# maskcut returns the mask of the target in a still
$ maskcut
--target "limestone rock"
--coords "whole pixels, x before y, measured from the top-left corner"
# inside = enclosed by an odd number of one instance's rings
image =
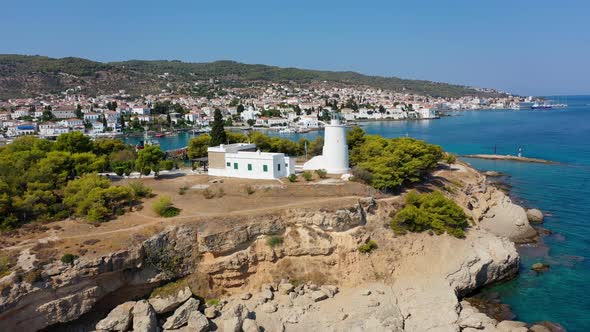
[[[525,323],[516,321],[512,321],[506,320],[507,321],[502,321],[497,324],[496,328],[501,331],[506,332],[510,332],[514,331],[517,332],[521,332],[517,329],[524,328],[525,332],[527,331]]]
[[[242,324],[242,328],[243,332],[259,332],[259,327],[256,321],[252,319],[245,319]]]
[[[226,332],[241,332],[243,321],[238,317],[231,317],[233,318],[224,319],[222,322],[223,331]]]
[[[163,325],[163,329],[174,329],[178,328],[182,326],[188,322],[189,316],[192,312],[198,311],[199,301],[193,298],[191,298],[188,300],[178,308],[175,311],[172,316],[169,317]]]
[[[214,319],[217,315],[217,309],[214,307],[206,307],[204,310],[204,315],[209,319]]]
[[[188,326],[192,332],[205,332],[209,330],[209,322],[207,318],[207,317],[197,310],[196,311],[192,311],[189,315],[188,320]]]
[[[159,314],[164,313],[171,311],[175,309],[183,303],[187,301],[192,295],[190,288],[186,286],[176,293],[164,296],[157,296],[153,297],[148,300],[151,305],[155,311]]]
[[[134,306],[132,311],[133,317],[133,332],[155,332],[158,330],[156,314],[147,300],[142,300],[137,302]]]
[[[98,322],[96,326],[96,330],[124,331],[128,330],[131,324],[132,319],[131,312],[135,304],[133,300],[119,305],[112,310],[107,316],[107,317]]]
[[[369,307],[377,307],[381,304],[380,303],[378,300],[374,299],[370,299],[367,305]]]
[[[328,298],[328,295],[322,291],[320,290],[316,290],[318,291],[314,291],[311,293],[311,297],[314,302],[318,302],[324,300]]]
[[[371,295],[372,292],[370,290],[366,289],[364,291],[363,289],[360,293],[361,296],[367,296]]]
[[[294,288],[294,286],[290,283],[281,283],[280,285],[279,283],[278,290],[279,294],[283,294],[285,295],[290,293]]]
[[[338,292],[338,290],[339,290],[337,286],[329,285],[325,285],[321,287],[320,286],[321,291],[322,291],[327,294],[330,298],[334,297]]]
[[[544,216],[542,212],[538,209],[528,209],[526,212],[528,220],[531,223],[542,223],[544,220]]]
[[[252,294],[250,293],[244,293],[241,297],[242,300],[250,300],[248,299],[252,298]]]
[[[534,325],[530,327],[530,331],[533,332],[550,332],[552,331],[548,328],[544,326],[540,325]]]
[[[277,311],[278,309],[278,308],[277,304],[268,302],[269,303],[266,303],[261,306],[261,310],[266,313],[272,313]]]
[[[515,204],[503,193],[496,191],[490,201],[490,207],[487,213],[484,214],[481,223],[483,228],[497,235],[506,237],[515,242],[525,242],[536,235],[536,231],[530,225],[525,210],[520,206]]]
[[[243,321],[248,317],[248,311],[244,305],[240,303],[225,307],[224,308],[221,316],[223,319],[221,323],[224,332],[240,332],[242,328]]]
[[[270,289],[266,289],[262,291],[260,295],[261,295],[262,298],[268,301],[272,300],[274,297],[273,293]]]

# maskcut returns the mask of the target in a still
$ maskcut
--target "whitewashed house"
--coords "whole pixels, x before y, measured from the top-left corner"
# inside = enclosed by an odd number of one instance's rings
[[[84,121],[86,121],[92,123],[99,121],[100,115],[100,114],[93,112],[89,112],[83,115]]]
[[[212,176],[218,176],[257,179],[276,179],[288,176],[295,173],[295,159],[286,156],[282,153],[271,153],[256,151],[256,144],[238,143],[237,144],[223,145],[208,148],[208,157],[209,163],[208,174]]]
[[[298,122],[299,127],[306,128],[319,128],[319,122],[316,116],[301,116]]]
[[[70,132],[70,129],[68,127],[60,125],[54,122],[44,122],[38,125],[39,131],[39,135],[42,137],[55,137],[60,135],[66,133]]]

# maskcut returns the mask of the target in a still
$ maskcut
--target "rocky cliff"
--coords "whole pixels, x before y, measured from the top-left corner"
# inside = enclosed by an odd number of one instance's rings
[[[511,203],[495,203],[498,195],[489,189],[472,191],[466,187],[457,198],[478,222],[469,231],[466,239],[457,239],[448,235],[434,236],[426,233],[395,236],[387,227],[390,216],[399,206],[399,198],[387,198],[377,201],[371,198],[360,199],[357,204],[337,209],[293,209],[240,222],[212,231],[204,230],[199,223],[186,223],[169,227],[157,234],[124,249],[96,258],[80,257],[71,264],[52,262],[46,265],[20,264],[20,270],[2,278],[0,305],[0,330],[37,330],[59,323],[72,321],[100,306],[112,308],[131,299],[146,298],[152,289],[168,281],[180,278],[195,296],[207,299],[216,298],[234,299],[245,291],[259,292],[261,286],[284,280],[322,285],[337,285],[344,290],[355,289],[367,284],[377,284],[386,289],[382,295],[391,302],[387,305],[378,305],[364,311],[374,318],[351,325],[323,320],[321,325],[362,330],[381,330],[392,326],[405,331],[460,331],[461,296],[487,284],[513,276],[517,271],[519,259],[513,243],[506,238],[495,236],[485,224],[512,217],[505,209],[512,209]],[[162,317],[161,305],[142,301],[118,309],[127,317],[137,311],[145,326],[152,326],[154,317]],[[326,316],[333,308],[312,310],[296,307],[299,318],[285,329],[296,331],[308,330],[313,327],[309,322],[320,316]],[[379,248],[369,254],[360,253],[356,248],[370,240],[375,241]],[[271,301],[267,300],[250,305],[248,311],[264,318],[263,305]],[[276,317],[283,328],[288,317],[277,315],[266,319],[266,325],[273,326]],[[136,321],[132,320],[112,323],[135,326]],[[36,257],[24,257],[18,262],[34,262]],[[194,313],[194,325],[203,318]],[[187,308],[182,316],[188,319],[190,312]],[[395,324],[386,317],[398,317]],[[24,250],[21,255],[35,255]],[[38,274],[35,278],[27,277],[32,273]],[[311,298],[313,292],[309,292],[305,298]]]

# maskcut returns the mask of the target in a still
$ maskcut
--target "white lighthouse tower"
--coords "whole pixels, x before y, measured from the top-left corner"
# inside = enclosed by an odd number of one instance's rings
[[[309,170],[324,169],[330,174],[341,174],[349,172],[349,158],[346,131],[346,127],[339,115],[333,114],[330,124],[325,126],[324,141],[323,151],[321,156],[316,156],[304,164],[304,170]]]

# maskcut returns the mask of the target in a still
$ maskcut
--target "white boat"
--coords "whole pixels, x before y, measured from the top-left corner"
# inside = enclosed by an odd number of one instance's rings
[[[284,128],[279,131],[280,134],[286,134],[295,133],[295,130],[294,130],[290,128]]]

